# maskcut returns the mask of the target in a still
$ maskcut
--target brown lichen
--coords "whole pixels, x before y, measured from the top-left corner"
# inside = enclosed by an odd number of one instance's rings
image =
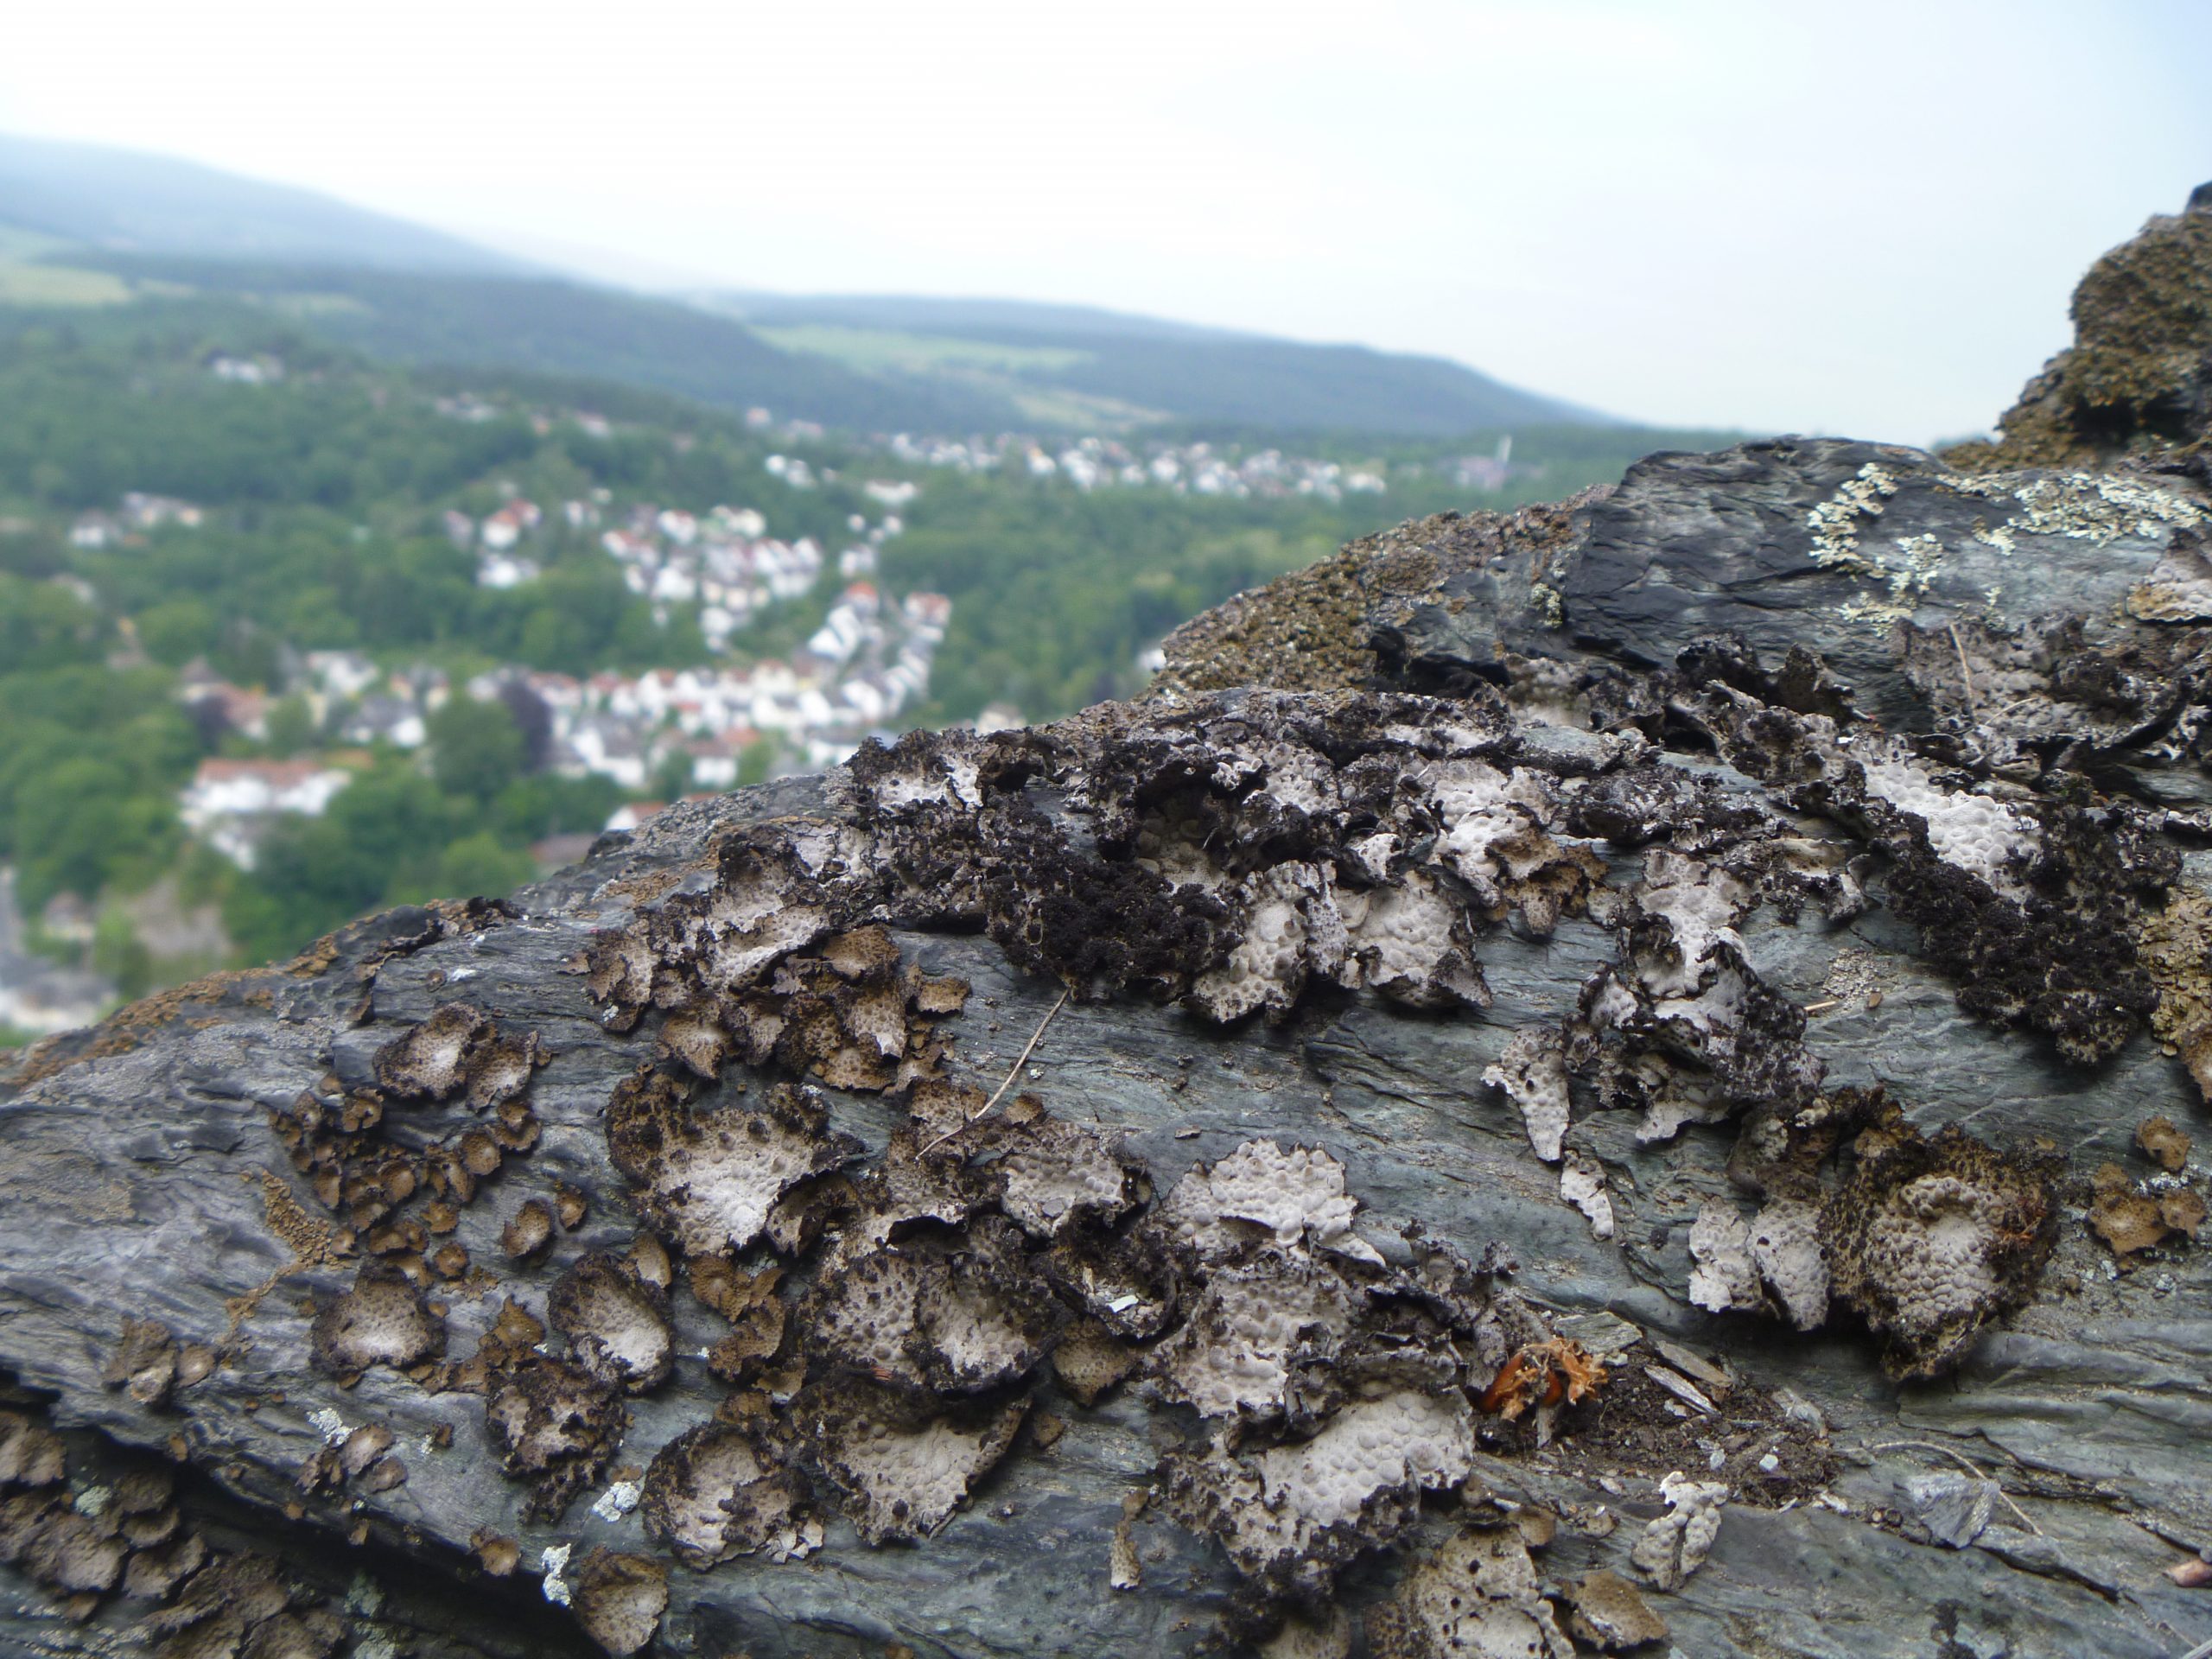
[[[2153,1193],[2133,1184],[2120,1165],[2107,1162],[2090,1178],[2094,1197],[2088,1212],[2091,1227],[2118,1257],[2125,1258],[2160,1245],[2171,1237],[2193,1239],[2202,1227],[2208,1212],[2202,1198],[2190,1187],[2180,1186]]]
[[[641,1510],[647,1535],[673,1550],[688,1566],[702,1570],[740,1554],[764,1554],[777,1562],[804,1556],[823,1541],[822,1523],[809,1512],[803,1480],[790,1462],[791,1451],[764,1418],[740,1423],[713,1421],[696,1426],[674,1439],[656,1456],[645,1478]]]
[[[2193,1145],[2190,1135],[2164,1116],[2153,1116],[2138,1125],[2135,1139],[2139,1147],[2168,1173],[2178,1173],[2186,1166]]]
[[[2201,189],[2181,215],[2153,217],[2134,239],[2102,257],[2082,279],[2072,299],[2075,340],[2031,380],[2001,422],[2001,442],[1961,446],[1944,455],[1955,466],[1979,470],[2010,467],[2075,467],[2107,464],[2123,455],[2160,457],[2203,449],[2212,436],[2212,202]]]
[[[512,1259],[521,1262],[537,1255],[551,1242],[555,1224],[553,1213],[543,1200],[533,1198],[524,1202],[505,1225],[500,1235],[501,1249]]]
[[[2055,1241],[2056,1210],[2050,1191],[2051,1158],[2006,1156],[1952,1125],[1928,1139],[1910,1126],[1892,1103],[1853,1142],[1852,1173],[1826,1202],[1821,1229],[1835,1293],[1882,1338],[1885,1368],[1899,1379],[1939,1376],[1957,1365],[1987,1323],[2024,1303],[2031,1294]]]
[[[651,1558],[594,1548],[575,1570],[569,1603],[580,1625],[607,1653],[620,1656],[638,1653],[652,1643],[670,1601],[665,1568]]]
[[[2163,908],[2145,917],[2139,931],[2139,956],[2158,991],[2158,1004],[2151,1020],[2158,1038],[2182,1058],[2204,1100],[2212,1103],[2212,899],[2193,884],[2175,887]]]
[[[384,1262],[372,1260],[360,1266],[351,1290],[321,1301],[310,1333],[310,1349],[318,1367],[342,1377],[353,1376],[374,1364],[403,1370],[441,1357],[446,1346],[445,1319],[433,1312],[404,1272]]]
[[[597,1480],[629,1426],[629,1416],[619,1389],[561,1362],[532,1357],[491,1383],[486,1403],[486,1433],[505,1473],[531,1482],[532,1491],[524,1513],[535,1518],[558,1518],[575,1495]]]
[[[139,1405],[153,1408],[165,1403],[178,1379],[179,1349],[168,1329],[155,1321],[125,1319],[121,1338],[104,1372],[103,1382],[110,1388],[124,1387]]]
[[[1607,1569],[1596,1569],[1567,1588],[1567,1598],[1572,1608],[1568,1625],[1571,1636],[1605,1652],[1624,1652],[1667,1639],[1669,1627],[1630,1581]]]
[[[664,1291],[634,1274],[622,1260],[601,1253],[580,1259],[554,1284],[549,1304],[551,1324],[569,1338],[574,1362],[588,1376],[632,1394],[645,1392],[665,1380],[672,1366],[674,1341]]]

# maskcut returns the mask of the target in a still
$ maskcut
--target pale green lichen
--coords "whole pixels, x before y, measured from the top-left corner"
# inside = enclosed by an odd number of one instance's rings
[[[2012,505],[2000,524],[1976,531],[1976,539],[2010,554],[2017,534],[2062,536],[2075,539],[2158,538],[2178,528],[2194,527],[2207,522],[2205,512],[2184,496],[2138,479],[2113,474],[2073,473],[1955,474],[1942,480],[1942,486],[1955,493]]]
[[[1807,515],[1805,524],[1813,539],[1812,553],[1815,563],[1824,569],[1838,569],[1862,575],[1879,575],[1878,566],[1869,563],[1859,549],[1862,520],[1880,516],[1885,499],[1895,494],[1898,486],[1893,473],[1878,462],[1867,462],[1829,499],[1816,505]]]
[[[1862,575],[1886,585],[1887,598],[1859,597],[1845,602],[1840,613],[1848,620],[1893,621],[1910,617],[1918,600],[1927,593],[1942,568],[1945,550],[1941,539],[1930,533],[1894,540],[1895,555],[1879,550],[1857,555]]]

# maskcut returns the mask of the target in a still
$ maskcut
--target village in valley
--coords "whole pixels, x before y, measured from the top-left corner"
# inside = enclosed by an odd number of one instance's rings
[[[381,665],[360,652],[310,651],[289,659],[285,684],[240,688],[197,665],[182,675],[179,695],[206,718],[251,741],[266,739],[268,709],[283,696],[300,698],[330,747],[319,758],[209,757],[179,799],[186,829],[242,868],[251,869],[257,841],[279,817],[320,814],[349,779],[348,762],[380,745],[410,751],[425,744],[429,717],[451,696],[506,702],[543,741],[542,765],[565,778],[605,777],[631,797],[607,827],[630,829],[665,802],[650,798],[657,782],[706,792],[838,764],[870,735],[889,740],[928,695],[931,661],[950,621],[950,601],[926,591],[887,595],[873,581],[883,543],[898,534],[924,486],[911,478],[869,478],[859,486],[874,516],[851,514],[849,542],[833,556],[813,537],[779,538],[760,508],[717,504],[699,511],[644,501],[618,504],[605,487],[546,507],[502,485],[501,504],[478,518],[452,507],[438,515],[437,530],[474,557],[479,586],[508,590],[539,579],[551,535],[588,538],[660,618],[689,608],[716,662],[702,666],[578,677],[508,665],[453,683],[444,671],[423,663]],[[976,473],[1008,469],[1084,490],[1131,488],[1234,497],[1307,495],[1327,500],[1386,489],[1389,467],[1191,442],[1131,443],[1096,435],[1054,445],[1020,435],[946,439],[900,433],[874,442],[880,455],[909,467]],[[82,514],[70,532],[79,547],[117,546],[162,528],[198,529],[204,514],[192,504],[134,492],[114,512]],[[817,629],[788,655],[744,660],[730,653],[732,638],[766,611],[820,591],[830,571],[838,586]],[[801,454],[767,455],[764,469],[790,491],[811,491],[838,474]],[[1510,467],[1510,439],[1497,454],[1459,459],[1440,468],[1471,487],[1496,488]],[[466,393],[438,399],[439,414],[480,423],[512,412],[489,397]],[[540,433],[564,421],[594,438],[612,438],[616,423],[588,410],[531,414]],[[549,867],[579,855],[589,836],[562,836],[537,850]],[[985,729],[1022,723],[1020,710],[995,705],[978,719]],[[822,433],[801,422],[779,429],[804,443]],[[222,378],[246,378],[227,357],[209,365]],[[773,425],[767,410],[752,410],[746,423],[756,431]],[[282,378],[281,362],[253,366],[261,380]]]
[[[753,410],[743,427],[776,451],[756,459],[766,495],[745,502],[677,502],[593,486],[545,493],[494,474],[422,515],[412,533],[451,546],[482,594],[524,601],[558,570],[610,569],[659,631],[696,628],[697,659],[683,665],[568,673],[461,654],[280,646],[258,676],[228,677],[200,656],[175,671],[174,694],[200,737],[203,756],[173,798],[174,820],[186,847],[251,880],[276,829],[323,817],[358,779],[395,761],[435,768],[439,712],[460,698],[502,707],[524,737],[531,774],[598,781],[604,819],[542,834],[527,852],[541,874],[580,859],[600,834],[633,829],[671,800],[832,766],[870,738],[891,741],[930,703],[932,665],[952,619],[953,601],[934,591],[891,591],[880,583],[881,550],[903,532],[934,471],[1002,475],[1027,488],[1332,502],[1392,487],[1392,474],[1433,471],[1468,488],[1495,488],[1507,474],[1510,450],[1446,461],[1357,463],[1197,441],[895,435],[825,443],[820,429]],[[36,1033],[92,1019],[112,988],[86,970],[95,929],[116,908],[66,890],[22,915],[10,890],[0,906],[0,1027]],[[135,489],[65,524],[67,545],[85,556],[148,564],[225,533],[225,514],[177,497]],[[594,444],[620,442],[623,423],[586,410],[531,408],[493,396],[461,391],[434,399],[435,415],[472,425],[523,418],[539,438],[567,432]],[[205,901],[168,917],[135,914],[131,925],[149,936],[166,925],[217,955],[228,947]],[[286,382],[282,359],[214,355],[203,371],[226,385],[265,388]],[[983,730],[1022,724],[1025,711],[999,702],[972,716]],[[92,582],[67,572],[52,578],[88,608],[100,604]],[[115,672],[144,663],[126,617]]]

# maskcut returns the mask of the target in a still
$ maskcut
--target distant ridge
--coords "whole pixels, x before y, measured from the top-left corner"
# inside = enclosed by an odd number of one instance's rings
[[[0,135],[0,277],[15,261],[14,304],[59,303],[86,267],[112,274],[77,288],[105,302],[159,302],[178,286],[283,308],[295,327],[385,358],[466,369],[513,370],[614,380],[715,404],[856,429],[1114,431],[1152,426],[1434,438],[1521,426],[1610,423],[1606,416],[1499,382],[1458,362],[1346,345],[1316,345],[1084,306],[1005,300],[885,296],[790,296],[736,290],[656,295],[598,284],[308,190],[248,180],[189,162],[94,146]]]
[[[1256,340],[1262,336],[1090,306],[995,298],[952,298],[895,296],[803,296],[734,290],[699,292],[684,296],[705,308],[721,311],[748,321],[771,325],[814,323],[960,335],[1086,335],[1183,340]]]
[[[542,268],[407,221],[363,209],[314,191],[251,180],[187,161],[102,147],[0,134],[0,223],[67,242],[117,251],[480,274],[543,274]]]

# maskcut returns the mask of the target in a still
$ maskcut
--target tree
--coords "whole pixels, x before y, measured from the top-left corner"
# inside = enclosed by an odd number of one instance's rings
[[[111,861],[142,845],[148,829],[143,810],[131,799],[128,775],[110,760],[80,758],[65,760],[44,774],[36,788],[18,793],[13,836],[18,864],[21,898],[27,908],[36,909],[59,892],[73,891],[88,898],[96,896],[105,881]]]
[[[536,865],[528,855],[504,846],[497,836],[487,829],[463,837],[448,845],[439,861],[435,882],[440,897],[461,898],[481,896],[501,897],[530,880],[536,874]]]
[[[139,613],[135,626],[141,646],[156,661],[175,668],[215,650],[221,637],[221,622],[213,607],[199,598],[186,595],[165,601]]]
[[[313,744],[317,734],[312,711],[304,699],[296,696],[282,698],[268,710],[266,720],[266,743],[270,754],[280,758],[292,756]]]
[[[427,723],[435,776],[441,789],[486,803],[526,771],[526,740],[505,703],[455,694],[430,715]]]

